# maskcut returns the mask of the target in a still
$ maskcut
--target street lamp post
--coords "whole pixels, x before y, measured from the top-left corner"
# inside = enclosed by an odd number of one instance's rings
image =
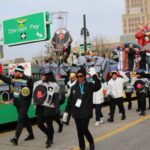
[[[88,51],[87,50],[87,36],[90,36],[89,33],[88,29],[86,27],[86,15],[84,13],[83,18],[83,28],[81,30],[81,36],[84,36],[84,52]]]
[[[84,50],[86,54],[87,46],[87,40],[86,35],[87,37],[86,33],[86,29],[87,31],[86,26],[86,15],[83,15],[83,22],[84,28],[83,26],[84,34]]]

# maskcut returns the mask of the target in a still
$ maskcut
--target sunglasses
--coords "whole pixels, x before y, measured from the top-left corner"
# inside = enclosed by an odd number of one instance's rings
[[[83,78],[85,76],[83,75],[77,75],[77,78]]]

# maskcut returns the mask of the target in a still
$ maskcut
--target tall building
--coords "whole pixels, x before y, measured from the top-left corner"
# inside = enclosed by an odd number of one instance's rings
[[[135,33],[138,29],[137,27],[139,24],[143,24],[144,25],[150,22],[150,0],[125,0],[125,13],[122,18],[123,26],[123,33],[124,35],[128,35],[135,34]]]

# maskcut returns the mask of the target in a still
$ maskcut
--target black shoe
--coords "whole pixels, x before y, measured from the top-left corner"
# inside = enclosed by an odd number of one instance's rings
[[[18,141],[16,137],[12,137],[14,138],[10,139],[10,142],[14,145],[18,145]]]
[[[138,115],[142,116],[145,116],[145,112],[142,112]]]
[[[60,124],[59,127],[58,132],[61,133],[63,129],[63,124]]]
[[[112,119],[107,119],[108,122],[114,122],[114,120]]]
[[[126,118],[126,116],[124,114],[121,118],[121,120],[125,120]]]
[[[94,144],[90,144],[90,150],[95,150],[95,145]]]
[[[23,139],[26,141],[35,139],[34,138],[34,136],[35,135],[31,134],[27,136],[27,138]]]
[[[119,112],[117,113],[122,113],[119,109]]]
[[[80,148],[80,150],[85,150],[85,148]]]
[[[140,109],[136,109],[136,112],[140,112]]]
[[[52,146],[53,142],[48,139],[47,138],[46,144],[46,148],[48,148]]]
[[[150,110],[150,107],[148,107],[147,110]]]

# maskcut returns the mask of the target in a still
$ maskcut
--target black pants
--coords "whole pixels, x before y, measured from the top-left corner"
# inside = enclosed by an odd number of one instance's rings
[[[25,126],[29,134],[33,135],[33,132],[31,124],[27,113],[28,113],[29,105],[28,104],[26,105],[16,105],[16,107],[18,114],[18,119],[16,131],[15,136],[18,140],[24,127]]]
[[[131,97],[133,92],[126,92],[126,99],[128,102],[128,109],[131,109],[132,105],[132,101]]]
[[[118,105],[120,112],[120,114],[121,112],[124,117],[125,115],[125,111],[123,103],[123,98],[121,97],[119,98],[113,98],[110,102],[110,119],[112,119],[113,121],[115,112],[116,105]]]
[[[95,110],[96,121],[100,121],[100,118],[104,117],[103,116],[101,109],[102,109],[102,104],[94,104]]]
[[[148,91],[148,108],[150,108],[150,91]]]
[[[130,59],[132,58],[128,59],[128,69],[129,71],[133,71],[134,63],[134,59]]]
[[[145,112],[146,108],[146,93],[142,92],[142,93],[137,92],[136,95],[137,93],[137,100],[138,108],[141,112]]]
[[[53,121],[54,120],[53,117],[48,116],[44,116],[44,108],[42,107],[38,107],[37,118],[37,124],[41,131],[47,136],[48,140],[53,141],[54,134]],[[46,124],[47,125],[44,124],[45,122]]]
[[[90,118],[84,118],[82,119],[75,119],[76,126],[77,130],[77,132],[79,143],[80,148],[83,148],[81,149],[85,148],[85,143],[84,136],[85,136],[90,144],[94,144],[94,141],[92,136],[88,128]]]

